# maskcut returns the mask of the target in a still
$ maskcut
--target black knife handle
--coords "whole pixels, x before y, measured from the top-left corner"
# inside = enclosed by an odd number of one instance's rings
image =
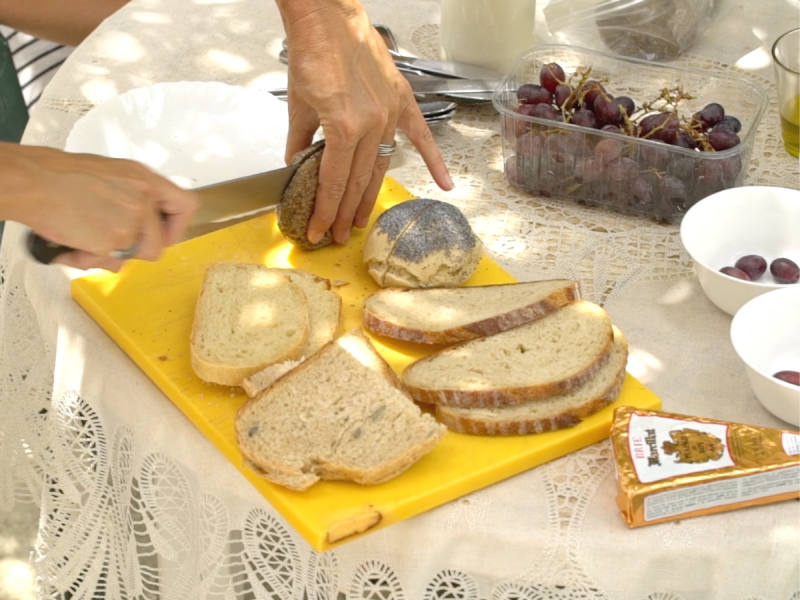
[[[27,242],[27,247],[29,252],[34,259],[43,264],[50,264],[59,256],[64,253],[76,250],[70,247],[54,243],[46,239],[31,231],[28,235]],[[138,243],[129,248],[122,250],[113,251],[110,255],[111,258],[123,260],[129,259],[135,255],[138,249]]]
[[[49,264],[60,255],[73,250],[72,248],[54,243],[40,236],[34,232],[29,232],[27,240],[27,247],[29,252],[34,259],[43,264]]]

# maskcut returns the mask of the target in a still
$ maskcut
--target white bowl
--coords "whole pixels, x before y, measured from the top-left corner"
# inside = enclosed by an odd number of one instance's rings
[[[115,158],[133,159],[143,163],[182,187],[193,188],[285,166],[284,155],[288,129],[288,106],[268,92],[217,82],[162,82],[129,90],[98,105],[76,122],[67,139],[65,149],[70,152],[87,152]]]
[[[745,365],[746,372],[756,396],[766,409],[779,418],[795,426],[800,426],[800,387],[772,377],[774,373],[784,370],[800,371],[800,286],[792,286],[758,296],[744,305],[734,316],[730,331],[733,347]]]
[[[692,259],[701,287],[712,302],[723,311],[732,315],[750,300],[766,292],[797,284],[781,284],[774,281],[768,270],[758,281],[746,281],[720,273],[721,268],[733,265],[742,255],[757,254],[763,256],[769,265],[775,258],[784,257],[800,264],[800,190],[776,187],[750,186],[729,189],[710,195],[690,208],[682,220],[680,231],[682,243]]]

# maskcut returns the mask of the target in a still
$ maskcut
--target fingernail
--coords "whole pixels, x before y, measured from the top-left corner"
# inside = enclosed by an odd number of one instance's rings
[[[341,233],[338,237],[337,242],[340,244],[344,244],[349,240],[351,233],[349,229]]]
[[[313,231],[309,230],[307,234],[307,238],[310,243],[314,244],[321,240],[325,232],[321,232]]]
[[[448,190],[447,191],[453,190],[455,187],[455,185],[448,171],[446,174],[446,181],[448,186]]]
[[[360,217],[355,220],[354,225],[358,228],[362,229],[366,227],[368,224],[368,217]]]

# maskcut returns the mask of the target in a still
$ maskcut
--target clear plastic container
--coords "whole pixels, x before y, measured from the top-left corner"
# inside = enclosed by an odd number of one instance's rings
[[[543,13],[551,33],[558,36],[561,43],[581,46],[635,58],[660,62],[672,60],[687,50],[714,20],[716,0],[551,0],[544,9]]]
[[[493,103],[501,116],[505,176],[514,186],[540,196],[563,198],[628,214],[644,216],[663,222],[678,223],[689,208],[704,197],[721,190],[742,185],[753,147],[756,130],[769,101],[765,90],[746,79],[713,72],[676,67],[635,59],[616,56],[581,48],[556,44],[535,47],[520,55],[493,95]],[[694,114],[710,103],[721,103],[727,115],[736,117],[741,123],[740,143],[724,151],[701,150],[671,145],[655,140],[595,129],[518,113],[517,91],[525,83],[539,84],[542,67],[549,63],[559,63],[568,80],[591,67],[590,78],[601,82],[609,94],[633,98],[637,108],[630,119],[634,122],[655,110],[642,110],[643,103],[655,101],[666,90],[681,89],[693,98],[679,100],[675,113],[686,126]]]

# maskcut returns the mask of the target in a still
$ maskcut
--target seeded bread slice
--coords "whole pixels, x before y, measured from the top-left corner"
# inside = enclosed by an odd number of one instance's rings
[[[425,344],[447,344],[465,341],[500,332],[540,318],[551,313],[570,302],[580,298],[579,285],[575,280],[558,279],[521,283],[467,287],[406,289],[388,287],[365,298],[362,315],[362,323],[366,329],[378,335]]]
[[[409,365],[403,373],[403,381],[415,400],[422,403],[466,407],[492,407],[513,405],[568,392],[586,383],[603,367],[610,355],[613,339],[612,323],[604,308],[587,301],[579,300],[566,305],[553,313],[530,323],[492,335],[461,343],[436,352]]]
[[[321,140],[292,156],[291,164],[300,164],[283,193],[281,201],[277,208],[277,224],[282,234],[294,245],[305,250],[313,250],[332,244],[332,235],[329,229],[318,242],[312,244],[307,237],[309,222],[314,211],[319,180],[319,171],[325,144],[325,140]]]
[[[240,408],[235,419],[235,431],[238,444],[245,459],[256,471],[270,481],[297,490],[304,490],[320,480],[350,480],[365,485],[381,483],[398,475],[435,447],[446,432],[446,428],[414,404],[389,366],[358,327],[330,343]]]
[[[571,392],[514,406],[490,408],[460,408],[439,405],[436,409],[437,418],[450,429],[456,432],[477,435],[524,435],[548,432],[573,426],[605,407],[618,398],[625,375],[628,356],[628,347],[626,339],[620,330],[614,326],[614,342],[609,359],[591,380]]]
[[[309,316],[308,306],[303,291],[284,275],[259,264],[232,262],[214,263],[206,270],[197,303],[190,340],[191,364],[196,374],[205,381],[226,385],[241,385],[244,378],[270,364],[298,358],[304,347],[308,336]]]
[[[342,307],[341,297],[331,289],[331,281],[300,269],[273,269],[283,274],[303,291],[308,305],[309,313],[309,333],[299,359],[286,361],[269,366],[245,378],[241,385],[250,397],[255,396],[282,375],[300,364],[304,358],[310,356],[336,337],[340,326]]]

